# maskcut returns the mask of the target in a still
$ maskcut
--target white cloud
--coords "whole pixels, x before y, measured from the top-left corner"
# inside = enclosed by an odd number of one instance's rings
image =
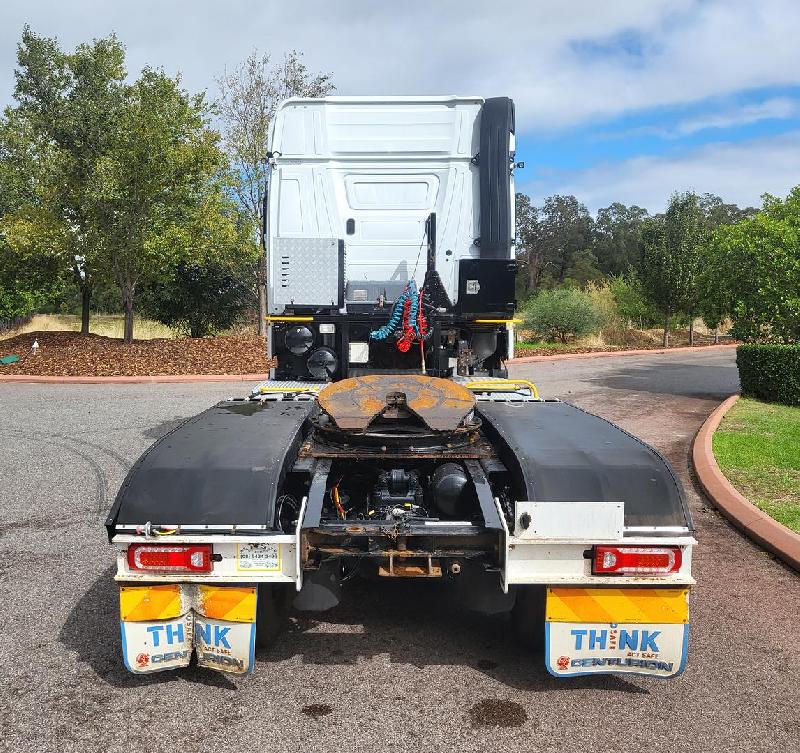
[[[793,131],[777,137],[737,143],[715,143],[675,156],[640,156],[616,163],[607,163],[569,174],[551,175],[520,186],[520,190],[528,192],[537,203],[550,194],[573,194],[593,211],[617,201],[644,206],[652,212],[663,211],[672,191],[692,190],[698,193],[711,192],[741,206],[760,206],[760,195],[765,192],[780,196],[785,195],[800,182],[800,131]]]
[[[292,48],[304,51],[309,68],[333,72],[340,94],[447,94],[510,95],[516,100],[518,131],[531,140],[537,131],[587,124],[646,109],[695,103],[752,89],[800,85],[800,6],[796,0],[565,0],[458,0],[385,2],[312,0],[226,0],[117,0],[0,0],[0,105],[11,101],[16,44],[24,22],[44,35],[58,35],[64,48],[115,31],[128,49],[129,70],[136,72],[145,64],[163,65],[169,73],[182,71],[187,89],[214,91],[214,78],[256,48],[279,55]],[[719,144],[674,157],[640,157],[533,184],[534,190],[573,192],[595,208],[617,199],[661,209],[672,189],[684,187],[713,191],[741,204],[757,203],[763,189],[782,194],[800,180],[800,135],[796,134],[741,145]],[[765,102],[707,116],[699,114],[680,122],[678,137],[772,117],[796,117],[796,104],[777,96]]]
[[[647,107],[689,102],[753,87],[800,83],[800,10],[795,0],[647,0],[565,1],[451,0],[435,3],[407,0],[401,4],[358,1],[303,0],[295,3],[205,0],[114,2],[99,0],[49,1],[3,0],[0,23],[0,102],[8,100],[13,85],[14,47],[24,22],[43,34],[58,35],[66,47],[115,30],[128,47],[130,66],[134,71],[146,63],[164,65],[170,71],[183,70],[186,84],[193,89],[211,88],[218,72],[241,59],[254,47],[279,53],[291,48],[304,50],[311,68],[333,71],[341,92],[351,94],[420,93],[509,94],[517,100],[520,130],[565,126]]]
[[[787,97],[776,97],[761,102],[722,111],[685,119],[678,122],[672,134],[681,136],[693,134],[703,130],[712,129],[722,129],[749,124],[770,119],[787,119],[796,117],[800,112],[800,102]]]

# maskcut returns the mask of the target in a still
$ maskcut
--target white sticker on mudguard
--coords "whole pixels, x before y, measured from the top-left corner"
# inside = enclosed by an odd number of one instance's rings
[[[280,544],[260,543],[237,544],[237,570],[241,571],[262,572],[270,572],[281,571]]]

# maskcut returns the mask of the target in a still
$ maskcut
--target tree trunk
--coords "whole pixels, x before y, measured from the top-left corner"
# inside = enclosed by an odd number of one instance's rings
[[[84,281],[80,286],[81,300],[81,326],[80,335],[89,335],[90,307],[90,303],[92,290],[92,286]]]
[[[714,344],[719,344],[720,333],[720,329],[718,324],[714,330]]]
[[[669,345],[669,332],[670,316],[668,312],[665,317],[663,337],[663,347],[668,349]]]
[[[84,269],[82,270],[78,263],[74,261],[72,269],[74,279],[80,293],[81,299],[81,326],[80,335],[89,335],[90,303],[92,290],[92,286]]]
[[[528,262],[528,289],[526,292],[530,295],[535,294],[538,289],[542,272],[542,260],[539,258],[531,258],[529,255]]]
[[[689,345],[692,346],[694,345],[694,317],[690,315],[689,330]]]
[[[130,286],[123,286],[122,290],[124,317],[124,343],[128,344],[132,343],[133,338],[134,322],[133,316],[134,314],[134,289]]]

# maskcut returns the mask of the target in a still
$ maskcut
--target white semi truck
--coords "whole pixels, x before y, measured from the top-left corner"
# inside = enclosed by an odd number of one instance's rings
[[[662,677],[677,676],[686,665],[693,526],[682,487],[663,456],[627,432],[570,404],[541,397],[532,383],[507,378],[514,312],[514,107],[509,98],[449,97],[288,99],[278,110],[272,126],[266,224],[270,306],[268,347],[275,363],[271,378],[240,399],[225,401],[190,419],[151,446],[126,477],[106,523],[117,556],[123,660],[132,672],[150,672],[197,664],[235,673],[253,670],[255,644],[275,640],[290,610],[333,609],[352,575],[443,580],[466,607],[489,613],[510,613],[518,635],[534,645],[543,636],[545,666],[556,677],[625,672]]]

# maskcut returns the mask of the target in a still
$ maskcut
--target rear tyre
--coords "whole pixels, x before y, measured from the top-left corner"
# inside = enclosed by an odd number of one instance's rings
[[[256,645],[260,648],[270,647],[287,626],[290,609],[295,592],[294,584],[258,584],[258,596],[256,630]]]
[[[515,603],[511,613],[511,623],[515,636],[522,646],[528,650],[536,652],[543,650],[544,646],[544,632],[546,588],[542,586],[518,586],[518,590]]]

